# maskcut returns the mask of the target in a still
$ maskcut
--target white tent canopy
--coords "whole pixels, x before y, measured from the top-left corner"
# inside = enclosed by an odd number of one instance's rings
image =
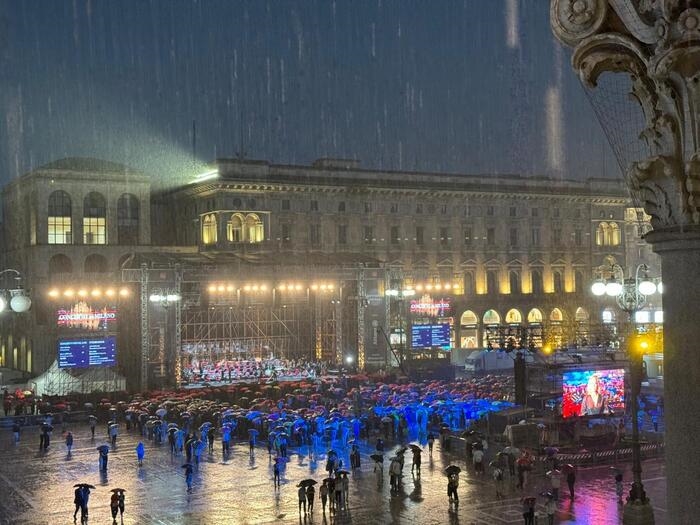
[[[125,390],[126,386],[126,379],[109,368],[99,368],[95,367],[84,370],[77,374],[71,373],[58,367],[58,363],[56,361],[42,374],[29,382],[29,386],[38,396],[49,395],[67,395],[73,393],[111,392]]]

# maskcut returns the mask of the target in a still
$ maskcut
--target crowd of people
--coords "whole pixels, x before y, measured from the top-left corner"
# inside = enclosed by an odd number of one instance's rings
[[[374,471],[379,479],[388,471],[392,495],[400,492],[403,482],[404,456],[409,449],[412,454],[411,473],[414,479],[421,477],[421,455],[426,444],[431,458],[436,437],[444,444],[447,434],[467,435],[466,454],[475,476],[489,476],[493,481],[496,497],[504,497],[506,480],[523,494],[523,516],[527,524],[533,515],[538,501],[527,494],[528,476],[536,459],[529,451],[508,447],[498,452],[490,451],[481,423],[489,412],[511,407],[513,384],[511,376],[491,376],[453,381],[400,382],[390,383],[358,375],[347,377],[310,376],[302,380],[270,384],[255,382],[192,390],[155,391],[113,404],[104,399],[88,418],[92,440],[99,421],[106,422],[107,443],[97,447],[100,472],[106,474],[110,449],[116,448],[120,427],[138,435],[140,440],[135,451],[138,466],[143,466],[148,442],[153,447],[167,446],[172,456],[183,456],[184,481],[188,492],[195,490],[195,476],[202,457],[215,452],[215,443],[220,441],[223,457],[228,458],[233,442],[247,442],[252,457],[259,445],[265,446],[273,463],[273,487],[278,490],[291,447],[305,447],[311,456],[327,456],[325,476],[317,490],[324,512],[343,513],[348,507],[348,473],[360,468],[359,443],[375,444]],[[556,463],[556,452],[548,453],[547,490],[540,508],[547,516],[556,506],[562,481],[567,481],[570,497],[574,499],[575,467]],[[317,480],[307,479],[299,481],[299,513],[313,513]],[[456,507],[459,501],[459,471],[446,472],[448,500]],[[90,486],[76,486],[75,511],[86,518]],[[46,453],[51,443],[53,417],[47,416],[40,428],[40,450]],[[112,514],[124,513],[124,492],[113,494]],[[397,444],[404,443],[385,464],[385,441]],[[64,426],[65,445],[70,456],[74,435]],[[344,451],[349,452],[349,471],[343,464]],[[20,428],[13,428],[15,443],[20,440]]]

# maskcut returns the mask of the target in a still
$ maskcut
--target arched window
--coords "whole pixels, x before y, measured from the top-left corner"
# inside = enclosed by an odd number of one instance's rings
[[[118,199],[117,208],[117,229],[118,243],[124,245],[137,245],[139,242],[139,220],[140,216],[139,203],[138,199],[133,194],[124,194]]]
[[[91,192],[84,198],[83,209],[83,244],[106,244],[106,200],[102,194],[95,192]]]
[[[617,223],[612,222],[609,226],[609,244],[612,246],[618,246],[621,241],[620,229]]]
[[[464,326],[472,326],[478,324],[478,317],[472,310],[466,310],[462,315],[460,319],[460,324]]]
[[[72,244],[73,240],[72,233],[72,205],[70,196],[64,191],[59,190],[54,192],[49,196],[48,207],[48,244]]]
[[[585,290],[585,284],[583,274],[584,273],[580,270],[576,270],[574,273],[574,291],[577,292],[581,292]]]
[[[84,266],[84,273],[106,273],[108,270],[108,264],[106,259],[104,256],[97,254],[91,254],[85,259]]]
[[[48,268],[49,278],[50,278],[59,274],[69,274],[73,271],[72,267],[72,263],[70,259],[66,255],[60,254],[56,254],[49,259]]]
[[[584,308],[580,307],[576,309],[575,316],[575,321],[580,322],[587,322],[589,319],[589,314]]]
[[[561,270],[554,270],[553,273],[553,284],[555,293],[562,293],[564,289],[563,286],[563,274]]]
[[[542,272],[539,270],[532,270],[531,276],[532,284],[532,294],[543,294],[543,281]]]
[[[229,220],[227,224],[227,240],[230,242],[243,242],[244,238],[244,231],[243,227],[244,223],[244,217],[240,214],[233,214]]]
[[[464,273],[464,295],[473,295],[475,290],[475,285],[474,275],[472,271],[468,271]]]
[[[218,236],[217,233],[217,222],[216,215],[212,214],[209,214],[204,216],[202,224],[202,243],[206,245],[215,244],[217,241]]]
[[[522,316],[520,312],[516,309],[512,309],[507,312],[505,319],[506,324],[522,324]]]
[[[514,269],[509,272],[510,292],[512,294],[517,294],[521,293],[521,284],[520,273]]]
[[[486,311],[483,317],[483,325],[499,325],[501,320],[499,314],[495,310],[491,309]]]
[[[536,308],[533,308],[528,314],[528,315],[527,319],[529,324],[541,324],[543,320],[543,316],[542,311]]]
[[[596,230],[596,245],[601,246],[608,244],[609,232],[609,227],[607,222],[600,222]]]
[[[550,317],[550,321],[552,322],[556,322],[558,323],[563,321],[563,315],[562,311],[558,308],[554,308],[551,312]]]
[[[261,220],[257,214],[251,214],[253,213],[247,215],[245,220],[246,232],[246,241],[251,243],[255,243],[264,241],[264,229],[263,224]]]
[[[486,274],[487,282],[487,293],[499,293],[498,280],[498,274],[497,270],[487,270]]]

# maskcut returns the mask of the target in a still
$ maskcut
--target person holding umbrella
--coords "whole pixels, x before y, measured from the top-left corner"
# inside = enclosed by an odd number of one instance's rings
[[[78,520],[77,519],[77,515],[78,511],[82,509],[82,485],[75,485],[74,498],[75,509],[74,514],[74,521]],[[82,512],[81,514],[81,522],[82,520]]]
[[[373,454],[369,457],[374,461],[374,465],[373,472],[376,472],[378,467],[379,471],[379,475],[383,475],[383,464],[384,456],[381,454]]]
[[[307,508],[310,515],[313,512],[315,492],[314,484],[308,484],[306,490]]]
[[[413,455],[412,466],[411,472],[414,473],[414,469],[417,471],[417,475],[420,476],[421,474],[421,458],[422,450],[419,446],[415,445],[410,445],[411,450]]]
[[[429,450],[429,455],[432,457],[434,443],[435,439],[435,435],[431,432],[429,432],[427,438]]]
[[[454,502],[455,506],[459,504],[459,499],[457,490],[459,485],[459,476],[460,468],[454,465],[452,465],[446,469],[448,476],[448,483],[447,490],[448,496],[450,503]]]
[[[112,494],[110,498],[110,507],[111,513],[113,520],[113,524],[117,523],[116,517],[118,513],[119,509],[119,489],[112,489]]]
[[[74,485],[76,488],[74,501],[76,506],[76,515],[78,506],[79,506],[81,513],[81,523],[86,523],[88,518],[88,505],[90,493],[90,489],[96,489],[93,485],[82,483]],[[74,521],[75,519],[75,513],[74,515]]]

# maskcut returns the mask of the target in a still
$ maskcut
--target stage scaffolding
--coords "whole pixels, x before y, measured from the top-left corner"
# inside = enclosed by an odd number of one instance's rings
[[[141,358],[141,389],[147,389],[150,374],[179,385],[182,379],[181,368],[195,358],[213,361],[235,358],[263,357],[320,359],[340,365],[343,359],[343,348],[358,347],[358,362],[363,363],[364,331],[356,328],[363,325],[364,306],[358,295],[364,288],[363,281],[366,265],[362,263],[319,266],[294,264],[269,266],[249,264],[217,264],[196,254],[184,256],[154,254],[136,256],[125,264],[122,270],[122,281],[140,284]],[[237,282],[239,286],[246,281],[271,283],[262,293],[243,292],[240,288],[230,294],[211,294],[208,289],[211,283]],[[175,294],[181,299],[169,305],[160,305],[149,300],[152,293]],[[282,292],[275,284],[283,281],[305,283],[302,290],[295,294]],[[334,283],[333,292],[313,289],[307,284],[321,281]]]

